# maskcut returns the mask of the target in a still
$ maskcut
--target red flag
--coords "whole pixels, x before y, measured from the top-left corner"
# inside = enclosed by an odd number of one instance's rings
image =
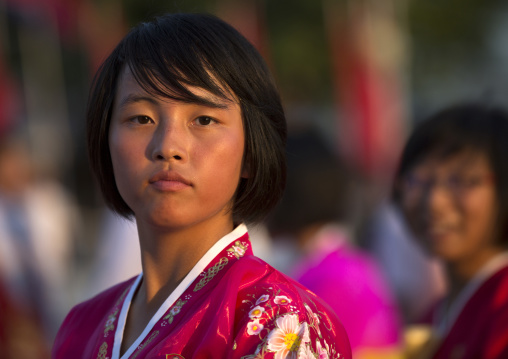
[[[332,56],[337,111],[340,115],[339,128],[340,151],[357,168],[369,176],[389,180],[399,155],[405,134],[405,99],[402,89],[401,74],[404,55],[402,40],[398,31],[392,1],[373,2],[365,0],[348,1],[345,7],[325,0],[325,12]]]

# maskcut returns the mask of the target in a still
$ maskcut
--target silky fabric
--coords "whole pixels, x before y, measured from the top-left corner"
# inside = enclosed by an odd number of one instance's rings
[[[467,302],[455,321],[449,332],[440,344],[434,354],[433,359],[508,359],[508,265],[505,266],[491,275],[475,292]]]
[[[347,334],[334,312],[320,299],[307,289],[253,255],[248,236],[247,232],[222,249],[162,316],[130,355],[128,350],[122,358],[313,358],[352,358]],[[53,350],[53,359],[74,358],[105,358],[116,359],[112,351],[119,346],[121,338],[115,338],[122,306],[137,278],[133,278],[116,286],[73,308],[60,328]]]
[[[396,304],[393,296],[379,266],[369,254],[353,246],[345,231],[339,226],[330,224],[320,229],[306,246],[303,258],[295,264],[292,277],[323,299],[339,316],[348,334],[353,354],[357,354],[359,350],[368,348],[372,350],[388,348],[396,348],[400,346],[402,331]]]

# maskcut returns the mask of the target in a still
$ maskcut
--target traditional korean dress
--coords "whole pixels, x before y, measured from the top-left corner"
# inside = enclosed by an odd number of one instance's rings
[[[503,359],[508,358],[508,252],[504,252],[490,260],[470,282],[451,306],[446,306],[446,301],[442,301],[433,312],[433,333],[428,345],[421,350],[432,354],[428,356],[437,359]]]
[[[352,358],[346,333],[333,311],[310,291],[253,255],[246,227],[241,225],[218,241],[200,260],[158,310],[139,337],[121,358],[309,358]],[[119,359],[121,343],[129,307],[134,294],[142,279],[141,275],[120,284],[73,308],[62,325],[53,348],[53,359],[74,358],[98,358]]]

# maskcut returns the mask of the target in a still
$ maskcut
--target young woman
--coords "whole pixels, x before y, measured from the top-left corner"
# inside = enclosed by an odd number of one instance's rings
[[[448,279],[448,294],[434,309],[432,315],[433,335],[425,348],[420,351],[420,355],[435,358],[481,358],[485,359],[508,358],[508,239],[508,114],[502,110],[474,104],[465,104],[444,110],[418,126],[410,138],[404,150],[397,175],[394,196],[405,216],[410,227],[425,249],[443,261]]]
[[[245,223],[260,221],[281,197],[285,180],[285,156],[286,124],[278,93],[265,64],[255,49],[234,29],[219,19],[207,15],[176,14],[163,16],[134,28],[119,44],[100,69],[92,89],[87,114],[88,141],[91,163],[108,205],[119,214],[136,220],[139,234],[143,272],[137,277],[118,285],[74,308],[63,323],[53,349],[53,358],[288,358],[312,358],[318,355],[334,358],[350,358],[349,342],[343,328],[333,312],[319,299],[306,289],[253,256]]]

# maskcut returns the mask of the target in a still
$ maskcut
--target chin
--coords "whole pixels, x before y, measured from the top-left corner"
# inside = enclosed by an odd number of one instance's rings
[[[177,216],[169,216],[154,216],[149,218],[148,223],[153,226],[162,229],[166,229],[170,230],[182,228],[187,227],[193,223],[193,221],[188,219],[180,218]]]
[[[452,248],[449,248],[442,246],[438,247],[436,247],[432,248],[432,252],[434,256],[445,262],[450,263],[452,263],[460,260],[460,253],[456,253],[458,252]]]

